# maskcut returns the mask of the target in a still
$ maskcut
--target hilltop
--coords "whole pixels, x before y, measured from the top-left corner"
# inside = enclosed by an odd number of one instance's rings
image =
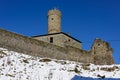
[[[96,65],[89,63],[90,64],[85,63],[75,62],[76,61],[60,60],[47,58],[35,57],[28,55],[12,51],[6,50],[8,49],[0,48],[0,80],[87,80],[89,79],[94,80],[99,78],[100,79],[111,80],[116,79],[114,80],[119,80],[120,78],[120,65],[112,64],[114,65]]]

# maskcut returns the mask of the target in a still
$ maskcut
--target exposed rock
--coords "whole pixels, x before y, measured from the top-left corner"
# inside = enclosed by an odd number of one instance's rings
[[[98,74],[97,77],[99,77],[103,79],[105,78],[105,75],[102,76]]]

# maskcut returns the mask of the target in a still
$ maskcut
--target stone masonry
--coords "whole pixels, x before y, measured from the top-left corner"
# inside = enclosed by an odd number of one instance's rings
[[[114,63],[113,56],[112,58],[113,49],[111,48],[109,43],[101,40],[102,39],[95,39],[95,40],[91,49],[91,53],[95,56],[93,56],[94,60],[94,63],[97,64],[101,63],[104,64],[110,64]]]
[[[74,38],[69,36],[68,34],[61,32],[59,33],[50,34],[48,35],[49,34],[35,36],[31,37],[34,39],[40,40],[45,42],[54,44],[55,45],[63,47],[65,47],[69,45],[70,46],[74,46],[74,47],[82,49],[82,46],[80,41],[79,40],[75,40]],[[52,42],[51,42],[51,38],[52,38]]]
[[[48,34],[61,32],[61,12],[55,8],[56,9],[50,10],[49,9],[48,16]]]
[[[21,35],[8,31],[1,29],[0,30],[0,47],[9,49],[10,50],[15,51],[26,54],[30,55],[35,56],[43,57],[56,59],[65,60],[77,61],[85,63],[92,63],[101,65],[105,64],[109,65],[107,64],[113,64],[114,62],[112,55],[112,51],[113,51],[109,44],[107,42],[103,41],[100,39],[95,39],[95,40],[92,46],[90,51],[83,50],[79,48],[73,47],[75,46],[66,45],[66,47],[63,47],[55,45],[50,43],[44,42],[40,40],[33,39],[26,36]]]

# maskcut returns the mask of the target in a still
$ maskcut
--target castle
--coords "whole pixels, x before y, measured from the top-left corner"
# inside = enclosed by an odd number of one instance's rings
[[[88,51],[82,49],[82,42],[76,39],[68,34],[61,31],[61,16],[62,16],[61,12],[57,9],[51,9],[53,10],[49,10],[48,15],[48,34],[41,35],[29,37],[18,34],[8,31],[1,29],[0,30],[0,47],[3,47],[11,50],[20,52],[31,55],[36,56],[51,58],[57,59],[68,60],[78,61],[81,62],[86,63],[103,64],[113,64],[114,62],[112,55],[113,51],[113,50],[110,46],[108,42],[103,41],[100,39],[95,39],[93,44],[90,50]]]
[[[49,11],[48,14],[48,34],[35,36],[31,37],[34,39],[40,40],[44,41],[48,43],[51,43],[58,46],[65,47],[67,45],[68,45],[78,48],[82,49],[81,45],[81,41],[78,40],[74,38],[68,34],[67,34],[63,32],[61,32],[61,12],[55,8],[55,9]]]

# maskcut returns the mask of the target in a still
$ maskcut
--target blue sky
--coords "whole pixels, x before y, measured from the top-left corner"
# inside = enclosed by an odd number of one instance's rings
[[[109,42],[114,50],[113,56],[115,60],[116,63],[120,63],[120,36],[119,38],[120,32],[120,0],[0,0],[0,28],[2,28],[21,34],[28,36],[30,36],[42,34],[46,34],[47,32],[47,14],[48,10],[52,9],[55,7],[57,7],[62,13],[62,31],[65,32],[69,32],[71,35],[72,36],[83,42],[83,49],[88,50],[89,50],[95,38],[100,38],[104,40]]]

